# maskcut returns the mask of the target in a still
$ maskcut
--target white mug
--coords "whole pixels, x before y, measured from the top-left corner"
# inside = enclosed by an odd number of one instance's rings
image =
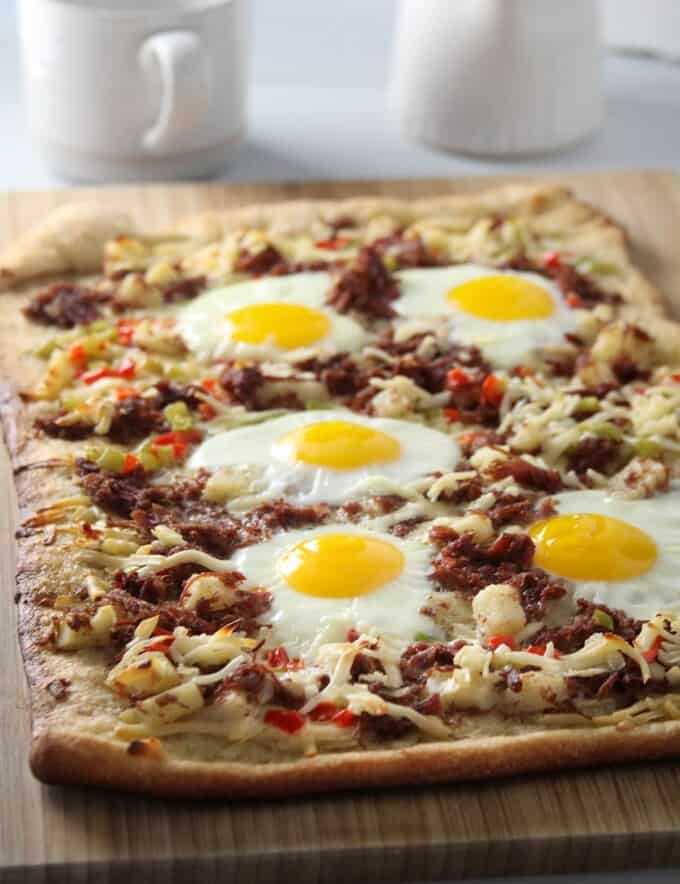
[[[390,87],[390,103],[407,135],[444,148],[480,155],[515,155],[554,150],[580,139],[597,127],[602,113],[598,8],[593,0],[401,0]]]
[[[244,134],[249,33],[247,0],[20,0],[20,27],[29,128],[48,165],[58,174],[71,180],[143,180],[210,176],[220,172],[236,150]]]

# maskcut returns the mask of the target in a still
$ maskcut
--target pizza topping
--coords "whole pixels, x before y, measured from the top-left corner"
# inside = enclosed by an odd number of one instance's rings
[[[605,474],[613,472],[620,463],[621,445],[621,440],[596,437],[585,437],[569,452],[567,464],[569,469],[582,476],[592,470]]]
[[[378,251],[371,247],[364,247],[359,252],[355,260],[337,272],[335,280],[327,298],[327,303],[341,313],[356,311],[370,317],[390,318],[395,315],[391,303],[400,296],[397,281],[391,276]]]
[[[88,325],[101,317],[100,305],[110,301],[110,295],[106,292],[66,283],[54,283],[34,296],[23,310],[24,315],[32,321],[65,329],[70,329],[80,325]]]
[[[116,444],[89,446],[76,468],[83,491],[75,531],[56,511],[44,512],[26,532],[47,523],[50,543],[76,545],[78,564],[93,568],[85,581],[44,595],[43,606],[53,608],[50,641],[56,649],[105,648],[96,654],[118,655],[108,678],[109,689],[131,706],[122,712],[120,736],[132,747],[175,734],[199,734],[223,741],[289,742],[306,752],[442,738],[484,725],[481,713],[517,717],[518,727],[544,726],[551,716],[587,716],[592,726],[665,717],[656,692],[680,685],[680,642],[670,618],[641,622],[605,605],[575,599],[579,590],[533,566],[534,543],[520,528],[555,513],[551,495],[566,488],[603,487],[635,500],[666,490],[680,446],[680,390],[675,371],[656,369],[657,347],[644,330],[616,319],[620,298],[605,288],[617,271],[608,261],[569,254],[569,244],[538,234],[524,218],[485,216],[456,229],[435,221],[402,229],[388,219],[321,224],[298,239],[291,234],[239,233],[197,249],[186,242],[168,245],[125,238],[109,247],[107,291],[58,284],[37,295],[25,310],[29,318],[65,329],[94,322],[94,326],[56,336],[38,351],[47,363],[45,376],[27,397],[53,400],[52,413],[38,412],[35,427],[48,435],[75,441],[94,434]],[[185,472],[190,447],[215,430],[271,417],[278,408],[324,407],[337,398],[355,411],[416,421],[457,436],[465,461],[410,483],[385,482],[378,477],[340,505],[297,506],[280,499],[234,513],[234,476]],[[309,654],[287,646],[272,632],[274,596],[265,588],[250,586],[229,560],[236,550],[282,532],[336,521],[356,523],[430,545],[432,591],[420,613],[432,619],[427,631],[392,638],[342,622],[325,624]],[[279,275],[325,268],[333,277],[327,303],[341,313],[356,311],[372,338],[357,352],[310,356],[294,365],[222,361],[206,364],[188,356],[171,316],[132,315],[97,323],[102,309],[161,305],[193,297],[206,286],[232,281],[234,273]],[[477,348],[453,344],[434,321],[394,318],[398,270],[472,260],[552,277],[573,309],[589,313],[564,343],[506,371],[490,366]],[[46,688],[60,701],[70,694],[54,679]],[[323,644],[322,633],[347,640]]]
[[[162,289],[163,302],[172,303],[179,301],[189,300],[197,296],[206,286],[207,281],[204,276],[199,276],[195,277],[188,277],[171,283]]]
[[[447,408],[446,417],[449,421],[494,426],[498,424],[500,407],[504,393],[504,385],[495,374],[484,374],[477,371],[472,372],[455,365],[447,374],[447,387],[451,394],[450,399],[451,406]]]
[[[640,631],[641,623],[627,616],[624,612],[608,608],[609,607],[580,599],[576,601],[577,611],[569,622],[561,626],[546,627],[533,637],[534,642],[541,643],[551,642],[558,650],[564,653],[572,652],[581,647],[589,637],[597,633],[612,633],[621,637],[628,642],[632,642]]]
[[[419,641],[407,647],[400,658],[400,671],[405,683],[424,683],[433,669],[445,671],[453,668],[455,653],[460,647],[462,643],[454,643],[450,645],[436,642]]]
[[[380,256],[391,270],[412,268],[437,266],[447,262],[442,255],[436,254],[427,246],[418,234],[405,236],[403,230],[375,240],[370,245]]]
[[[517,457],[494,463],[491,467],[490,471],[494,479],[498,480],[510,476],[521,486],[531,489],[554,493],[562,489],[563,485],[562,479],[558,471],[542,468],[521,457]]]
[[[577,305],[591,308],[599,303],[616,304],[621,302],[620,295],[606,291],[590,277],[580,272],[571,264],[560,261],[553,260],[544,265],[548,273],[565,295],[576,295],[579,300]]]
[[[221,684],[218,689],[219,693],[231,690],[241,691],[248,697],[250,701],[259,705],[266,705],[270,704],[282,707],[286,709],[299,709],[304,703],[304,696],[290,685],[286,685],[268,668],[262,665],[254,663],[244,663],[231,673]]]

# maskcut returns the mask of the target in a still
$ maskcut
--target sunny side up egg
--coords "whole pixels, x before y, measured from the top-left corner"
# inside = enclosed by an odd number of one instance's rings
[[[279,277],[264,277],[205,292],[180,311],[177,320],[177,330],[189,350],[200,359],[206,361],[224,358],[246,358],[260,360],[281,358],[295,360],[311,353],[328,355],[339,352],[354,352],[367,342],[368,334],[354,319],[338,314],[324,303],[332,282],[328,273],[302,273]]]
[[[648,500],[627,500],[610,496],[599,490],[566,492],[553,497],[557,514],[531,526],[529,532],[536,545],[534,564],[551,573],[572,580],[575,597],[621,609],[631,616],[642,619],[652,618],[658,613],[670,613],[680,610],[680,487],[676,485],[671,491]]]
[[[503,369],[522,363],[531,363],[541,348],[563,344],[565,335],[578,327],[578,313],[567,306],[559,290],[548,280],[538,274],[496,270],[472,264],[462,264],[456,266],[406,270],[397,274],[402,296],[393,304],[399,315],[406,318],[443,317],[449,321],[451,341],[477,346],[492,365]]]
[[[207,439],[196,450],[187,464],[194,470],[203,467],[213,470],[225,467],[258,468],[260,473],[254,493],[265,494],[268,498],[281,497],[299,503],[341,503],[360,493],[361,483],[378,476],[404,484],[438,469],[444,472],[454,467],[459,458],[459,447],[453,438],[439,431],[406,421],[365,417],[348,411],[330,410],[293,413],[257,425],[244,427],[217,434]]]
[[[421,612],[431,590],[427,577],[431,555],[426,545],[413,538],[401,539],[386,533],[363,530],[358,527],[344,524],[282,533],[265,542],[238,551],[233,557],[234,564],[251,583],[267,586],[272,592],[272,607],[262,620],[272,631],[267,644],[284,645],[289,652],[305,654],[321,635],[325,641],[344,641],[350,627],[365,632],[372,627],[383,633],[398,637],[405,644],[414,640],[419,633],[431,634],[437,631],[432,620]]]

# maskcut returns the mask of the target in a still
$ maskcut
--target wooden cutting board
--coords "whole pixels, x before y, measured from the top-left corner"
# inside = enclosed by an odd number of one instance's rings
[[[326,796],[275,802],[168,803],[82,789],[45,788],[32,778],[26,762],[29,737],[28,703],[15,635],[10,478],[4,454],[0,469],[0,537],[2,541],[0,564],[0,654],[0,882],[142,882],[237,881],[241,883],[294,880],[298,884],[445,880],[471,876],[680,865],[680,764],[635,765],[481,783]],[[379,194],[407,197],[474,189],[494,182],[468,178],[461,181],[357,182],[306,184],[152,186],[0,195],[0,241],[14,237],[59,204],[87,197],[130,209],[145,227],[161,226],[179,215],[202,209],[281,199]],[[628,225],[641,266],[667,294],[680,316],[680,177],[668,172],[606,172],[558,176],[582,195]]]

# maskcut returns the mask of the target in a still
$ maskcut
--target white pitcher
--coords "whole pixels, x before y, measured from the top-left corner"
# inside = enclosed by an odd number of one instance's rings
[[[248,0],[20,0],[20,28],[29,129],[39,149],[54,172],[73,180],[106,181],[180,178],[206,176],[220,172],[236,150],[244,134],[248,47]]]
[[[390,86],[390,103],[407,135],[444,148],[481,155],[515,155],[554,150],[584,137],[598,125],[602,113],[599,18],[597,0],[401,0]]]

